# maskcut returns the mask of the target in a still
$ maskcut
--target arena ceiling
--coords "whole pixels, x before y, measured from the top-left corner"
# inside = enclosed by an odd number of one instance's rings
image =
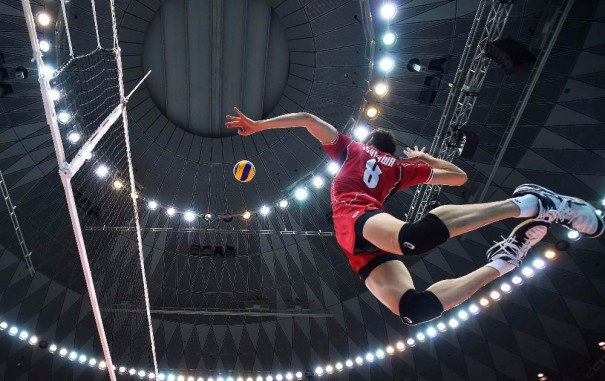
[[[151,80],[129,101],[132,153],[141,195],[141,223],[144,228],[178,228],[190,225],[144,206],[147,199],[202,213],[239,213],[290,196],[294,185],[326,165],[321,147],[303,131],[268,132],[243,139],[220,132],[223,113],[236,104],[257,116],[305,110],[326,119],[342,130],[362,104],[370,64],[358,0],[223,1],[223,11],[254,34],[203,18],[210,10],[191,10],[193,1],[116,0],[126,88],[130,89],[151,68]],[[415,333],[378,303],[353,274],[332,237],[169,234],[145,231],[144,244],[159,365],[161,369],[265,372],[292,369],[313,370],[316,365],[347,358]],[[7,183],[37,271],[33,278],[27,273],[5,205],[0,205],[0,316],[50,341],[96,355],[101,353],[59,177],[51,138],[47,127],[20,1],[0,0],[0,52],[9,76],[18,65],[30,69],[27,80],[5,79],[14,91],[0,96],[0,167]],[[449,332],[394,357],[331,377],[341,380],[526,380],[543,371],[551,379],[574,380],[582,378],[602,355],[596,344],[605,338],[605,275],[602,263],[605,240],[576,240],[546,269],[492,307]],[[598,203],[605,197],[605,1],[575,2],[488,194],[491,201],[504,198],[520,183],[533,182]],[[399,1],[399,12],[390,27],[399,37],[391,52],[399,64],[389,76],[390,94],[378,102],[382,114],[369,124],[391,129],[403,145],[430,144],[476,7],[476,1]],[[440,203],[462,203],[481,188],[505,126],[526,82],[527,74],[508,76],[492,66],[467,129],[478,133],[480,145],[472,158],[458,161],[472,180],[462,189],[445,188]],[[408,262],[419,290],[440,279],[458,277],[484,264],[487,246],[514,227],[514,222],[499,223],[450,242],[419,260]],[[76,380],[104,379],[100,372],[34,348],[4,333],[0,333],[0,378],[8,380]],[[302,203],[292,202],[286,210],[274,208],[268,218],[199,221],[199,227],[332,231],[328,190],[324,188]],[[527,41],[547,1],[516,1],[504,35]],[[77,52],[95,49],[88,3],[70,1],[70,28]],[[236,256],[212,259],[191,255],[192,245],[211,241],[236,245]],[[234,163],[245,158],[256,164],[257,176],[250,184],[237,184],[230,173]],[[414,73],[405,68],[411,58],[445,63],[437,73]],[[402,217],[413,195],[409,191],[390,202],[389,210]],[[108,11],[98,9],[102,42],[109,47],[111,36]],[[31,1],[35,12],[44,8],[56,16],[57,1]],[[228,35],[221,48],[209,37],[192,42],[190,28],[198,28],[194,36]],[[375,33],[380,36],[387,26],[376,15],[378,0],[372,3]],[[423,91],[439,76],[434,102],[426,103]],[[555,229],[538,251],[567,237]],[[268,311],[264,316],[230,316],[227,311]],[[157,47],[158,29],[172,37]],[[174,310],[214,312],[202,314],[172,314]],[[288,312],[293,316],[276,318],[273,312]],[[54,59],[60,61],[66,50],[61,48]],[[215,34],[203,34],[204,28],[214,28]],[[47,29],[45,37],[52,40],[54,33]],[[207,55],[213,48],[224,53]],[[378,44],[377,58],[385,50]],[[267,56],[275,67],[265,66]],[[286,66],[282,84],[279,72]]]

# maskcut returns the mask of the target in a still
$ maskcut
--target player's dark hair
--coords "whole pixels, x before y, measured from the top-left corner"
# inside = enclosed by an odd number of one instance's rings
[[[370,132],[364,140],[363,143],[370,145],[383,152],[392,155],[396,152],[397,145],[396,140],[393,134],[389,131],[384,129],[378,128]]]

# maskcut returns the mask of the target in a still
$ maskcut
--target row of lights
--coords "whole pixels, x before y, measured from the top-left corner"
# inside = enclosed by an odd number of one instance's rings
[[[444,319],[418,332],[412,337],[399,341],[393,345],[389,345],[356,357],[347,359],[343,362],[330,363],[324,366],[319,366],[314,369],[314,376],[321,377],[325,374],[329,375],[335,372],[340,372],[347,368],[368,364],[403,351],[438,335],[450,329],[456,329],[473,315],[479,314],[482,308],[485,309],[495,302],[501,300],[503,295],[512,292],[514,286],[523,285],[524,279],[531,278],[539,271],[546,267],[546,260],[553,260],[558,256],[554,250],[546,250],[542,257],[537,258],[512,276],[510,282],[503,282],[484,296],[466,306],[461,306],[450,312],[449,316],[455,316],[448,319]],[[196,377],[192,375],[187,375],[168,373],[158,373],[157,379],[161,381],[280,381],[302,380],[307,375],[301,371],[262,376],[258,375],[254,378],[250,376],[236,376]],[[48,347],[49,352],[78,363],[96,367],[101,370],[106,370],[106,363],[87,356],[83,354],[63,348],[59,349],[54,343]],[[8,330],[9,336],[16,336],[23,341],[27,340],[31,345],[35,345],[39,342],[37,336],[30,336],[26,330],[20,330],[15,326],[9,327],[8,323],[4,321],[0,323],[0,331]],[[128,374],[143,379],[156,380],[156,373],[120,366],[114,369],[120,374]],[[605,349],[605,342],[600,342],[598,348]]]

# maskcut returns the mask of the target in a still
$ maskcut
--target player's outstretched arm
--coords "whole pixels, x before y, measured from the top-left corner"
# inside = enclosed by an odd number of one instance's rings
[[[467,175],[464,171],[454,164],[448,161],[435,158],[425,152],[425,147],[420,150],[415,145],[414,150],[408,147],[404,152],[405,158],[400,159],[402,162],[411,163],[418,163],[423,162],[433,168],[433,176],[429,182],[430,184],[460,186],[467,182]]]
[[[335,142],[338,136],[338,132],[332,125],[313,115],[305,112],[285,114],[274,118],[255,121],[245,116],[236,106],[235,111],[238,116],[227,115],[226,118],[230,121],[226,123],[227,128],[238,128],[238,135],[246,136],[258,132],[270,129],[283,128],[304,127],[318,140],[323,144]]]

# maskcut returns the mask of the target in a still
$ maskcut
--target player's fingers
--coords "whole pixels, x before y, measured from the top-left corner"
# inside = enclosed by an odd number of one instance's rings
[[[228,122],[224,124],[229,128],[241,128],[241,123],[238,121],[234,121],[232,122]]]
[[[414,147],[415,152],[416,151],[418,151],[418,147],[416,144]]]
[[[239,120],[240,118],[241,117],[237,117],[230,115],[226,115],[226,118],[232,120]]]
[[[426,149],[426,147],[423,147],[421,150],[422,153],[424,153]]]
[[[235,112],[240,116],[240,117],[245,118],[245,115],[236,107],[234,107]]]

